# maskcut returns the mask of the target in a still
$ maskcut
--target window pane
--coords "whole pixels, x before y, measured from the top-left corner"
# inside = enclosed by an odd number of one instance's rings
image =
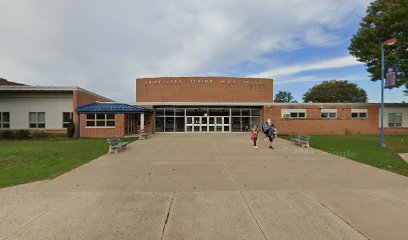
[[[95,119],[96,115],[94,114],[86,114],[86,119],[88,120]]]
[[[175,110],[176,112],[176,116],[184,116],[185,114],[185,110],[183,109],[177,109]]]
[[[185,126],[185,118],[183,117],[176,117],[176,124],[175,122],[176,128],[176,132],[184,132],[185,128],[184,130]]]
[[[241,131],[243,132],[247,132],[251,131],[252,127],[250,125],[250,118],[248,117],[242,117],[242,127]]]
[[[37,122],[37,114],[34,112],[30,112],[29,115],[29,121],[32,123]]]
[[[71,117],[72,113],[68,112],[63,112],[63,122],[70,122],[71,121]]]
[[[38,126],[38,128],[45,128],[45,124],[43,123],[39,123]]]
[[[174,116],[175,112],[174,113],[174,108],[166,108],[165,111],[165,115],[168,116]]]
[[[402,122],[402,113],[397,113],[395,117],[395,120],[396,122],[401,124]]]
[[[299,112],[298,115],[299,118],[305,118],[305,113],[303,112]]]
[[[394,127],[394,123],[393,122],[389,122],[388,126],[390,127]]]
[[[359,117],[362,118],[366,118],[367,117],[367,113],[360,113]]]
[[[158,132],[164,132],[164,117],[156,117],[155,122],[155,131]]]
[[[97,126],[105,126],[105,121],[97,121]]]
[[[106,118],[109,120],[115,120],[115,114],[106,114]]]
[[[10,127],[9,123],[4,123],[3,126],[3,128],[9,128]]]
[[[87,121],[86,124],[86,126],[95,126],[95,121]]]
[[[395,123],[396,127],[402,127],[402,123],[396,123],[396,125]]]
[[[290,113],[290,117],[293,118],[297,118],[298,116],[299,115],[295,112],[291,112],[293,113]]]
[[[165,117],[165,132],[174,132],[174,126],[175,128],[174,121],[174,117]],[[167,110],[166,113],[167,115]]]
[[[332,118],[336,118],[336,113],[329,113],[329,117]]]
[[[115,125],[115,121],[107,121],[107,126],[112,127],[116,126]]]
[[[251,129],[255,124],[258,128],[259,130],[261,127],[260,121],[260,117],[251,117]]]
[[[156,110],[155,108],[155,115],[158,116],[164,116],[164,109],[157,108]]]
[[[96,114],[96,118],[99,120],[105,120],[105,114]]]
[[[321,113],[321,118],[327,118],[328,117],[328,113]]]
[[[45,113],[43,112],[39,112],[38,115],[38,122],[44,123],[45,121]]]
[[[242,109],[242,116],[250,116],[250,110],[248,109]]]
[[[232,124],[232,132],[241,132],[241,118],[239,117],[233,117],[231,118]]]
[[[224,124],[229,124],[229,117],[224,117]]]
[[[241,112],[240,114],[240,109],[233,109],[235,108],[231,109],[231,112],[232,116],[240,116]]]
[[[28,125],[30,126],[28,127],[33,128],[37,128],[37,124],[33,123],[32,123]]]
[[[352,113],[351,116],[353,118],[357,118],[358,117],[358,113]]]
[[[395,114],[393,113],[389,113],[388,116],[388,121],[392,123],[396,122],[395,121]]]
[[[10,117],[9,112],[4,112],[3,115],[2,120],[0,121],[5,122],[10,122]]]
[[[63,123],[63,128],[67,128],[69,124],[70,123]]]
[[[252,109],[251,111],[251,115],[254,116],[260,116],[260,112],[261,113],[259,109]]]

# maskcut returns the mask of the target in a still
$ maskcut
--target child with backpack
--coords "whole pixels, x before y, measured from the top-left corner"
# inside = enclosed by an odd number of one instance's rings
[[[270,127],[269,123],[266,121],[262,126],[262,130],[265,135],[264,141],[267,142],[268,136],[268,134]]]
[[[251,136],[251,140],[252,140],[254,145],[252,146],[256,149],[258,149],[257,144],[256,146],[259,131],[256,125],[254,125],[254,127],[252,129]]]
[[[270,142],[270,146],[269,147],[270,149],[274,149],[274,147],[272,145],[273,141],[276,139],[277,135],[277,130],[275,125],[273,123],[269,129],[268,133],[268,137]]]

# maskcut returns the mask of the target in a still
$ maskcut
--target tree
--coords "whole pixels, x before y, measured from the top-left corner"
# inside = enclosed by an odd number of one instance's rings
[[[367,102],[367,94],[365,90],[358,87],[356,84],[350,83],[344,80],[333,80],[329,81],[324,81],[320,84],[315,86],[310,89],[305,93],[303,98],[304,102],[312,102],[327,103],[325,102],[334,103],[348,103],[359,102],[363,103]]]
[[[292,95],[291,92],[285,91],[279,91],[275,96],[274,102],[283,103],[290,103],[297,102]]]
[[[371,81],[378,81],[381,77],[381,55],[380,44],[389,39],[393,38],[397,38],[397,44],[390,46],[385,46],[385,69],[396,63],[399,72],[397,78],[398,79],[397,86],[405,85],[406,89],[404,92],[408,94],[408,5],[408,0],[374,0],[369,6],[366,12],[367,15],[363,18],[358,31],[352,38],[349,48],[350,53],[357,58],[357,60],[366,64],[367,70],[371,75]]]

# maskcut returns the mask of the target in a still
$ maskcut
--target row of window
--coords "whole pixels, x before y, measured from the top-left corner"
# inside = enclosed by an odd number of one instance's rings
[[[87,114],[86,117],[86,127],[115,127],[115,114]]]
[[[306,109],[282,109],[282,118],[287,119],[298,119],[298,118],[302,119],[306,118]],[[336,119],[337,117],[337,109],[323,109],[322,108],[320,117],[323,119]],[[356,119],[365,119],[369,116],[366,109],[356,109],[351,111],[351,118]]]
[[[45,112],[29,112],[29,128],[46,128],[46,116]],[[10,128],[10,113],[8,112],[0,112],[0,128]],[[63,112],[62,123],[62,127],[64,128],[68,127],[68,125],[72,119],[73,112]]]

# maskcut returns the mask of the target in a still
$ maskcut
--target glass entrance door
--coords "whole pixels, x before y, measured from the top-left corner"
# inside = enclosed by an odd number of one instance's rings
[[[228,116],[196,116],[192,117],[186,117],[186,124],[185,131],[188,132],[229,132],[231,131],[230,122],[230,117]]]

